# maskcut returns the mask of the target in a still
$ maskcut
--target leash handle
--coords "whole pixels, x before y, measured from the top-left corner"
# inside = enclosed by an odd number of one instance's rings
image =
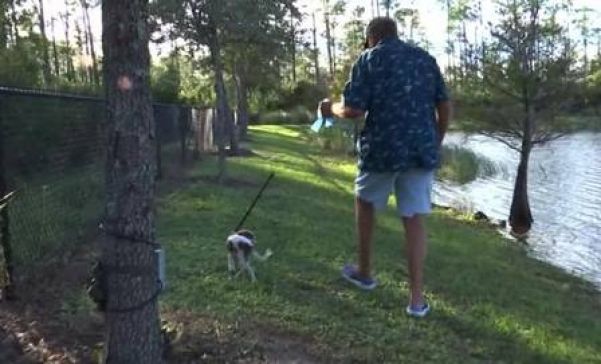
[[[243,217],[237,226],[234,231],[235,232],[239,231],[242,226],[254,208],[260,198],[262,194],[269,184],[275,175],[275,172],[272,172],[266,181],[248,209]]]

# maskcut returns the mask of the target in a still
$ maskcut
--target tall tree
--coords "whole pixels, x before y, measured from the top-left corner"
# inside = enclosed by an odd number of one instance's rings
[[[231,152],[235,154],[238,150],[238,139],[229,105],[229,99],[225,83],[223,55],[223,34],[232,23],[231,18],[235,16],[237,3],[233,1],[222,3],[216,0],[187,0],[183,1],[167,0],[161,0],[156,3],[157,7],[157,16],[162,17],[164,22],[172,24],[175,33],[187,41],[189,45],[197,47],[206,46],[209,52],[209,58],[214,77],[214,85],[217,102],[217,119],[216,128],[219,153],[219,179],[223,180],[226,176],[226,139],[229,139]]]
[[[300,14],[293,2],[285,0],[245,0],[239,2],[227,28],[222,34],[224,41],[224,55],[226,70],[233,76],[236,88],[238,120],[238,127],[241,137],[246,135],[249,106],[248,99],[251,91],[259,87],[266,87],[279,88],[283,79],[277,69],[282,60],[288,60],[287,52],[296,45],[289,45],[289,33],[294,27],[294,23],[300,18]]]
[[[149,83],[149,70],[150,64],[148,24],[148,0],[104,0],[102,5],[104,69],[108,135],[106,171],[107,190],[104,226],[106,237],[103,247],[102,261],[107,273],[107,322],[106,363],[153,364],[162,362],[158,305],[156,298],[158,286],[158,276],[155,252],[155,227],[154,200],[156,167],[155,148],[156,141]]]
[[[583,7],[575,10],[579,17],[575,20],[576,25],[580,33],[580,39],[583,45],[583,57],[584,73],[586,74],[589,69],[589,44],[592,33],[591,25],[591,21],[590,16],[594,13],[594,9],[587,7]]]
[[[97,86],[100,84],[100,78],[98,66],[98,62],[96,54],[94,38],[94,33],[93,35],[91,24],[89,12],[90,5],[89,0],[80,0],[82,11],[82,16],[85,29],[86,37],[88,43],[90,58],[91,56],[91,68],[92,78]]]
[[[499,23],[493,26],[480,71],[485,87],[471,95],[475,111],[471,119],[483,121],[477,127],[484,133],[502,142],[518,152],[520,156],[509,219],[514,233],[523,234],[531,228],[533,220],[528,197],[528,168],[533,148],[559,137],[554,124],[555,117],[562,107],[566,107],[575,76],[573,72],[574,54],[570,41],[567,37],[565,31],[555,20],[564,9],[552,0],[503,0],[498,2],[497,14],[500,19]]]
[[[49,50],[48,44],[49,46],[48,38],[46,32],[46,23],[44,9],[44,0],[39,0],[38,17],[39,15],[39,27],[42,38],[42,43],[43,49],[42,53],[43,57],[43,69],[44,81],[46,85],[50,84],[51,80],[51,70]]]
[[[61,71],[60,67],[59,56],[57,46],[55,29],[56,18],[52,16],[51,21],[52,45],[53,50],[54,72],[57,77],[61,77]]]
[[[315,79],[315,83],[316,85],[320,82],[321,78],[320,74],[319,57],[319,49],[317,45],[317,28],[316,15],[314,11],[312,15],[313,25],[312,31],[313,39],[313,55],[314,61]]]
[[[66,64],[66,68],[67,78],[71,81],[75,81],[75,68],[73,62],[73,53],[71,47],[71,35],[70,31],[71,27],[71,7],[68,0],[64,1],[65,8],[63,13],[59,15],[63,21],[63,25],[65,40],[64,55]]]
[[[390,17],[391,13],[395,10],[398,5],[398,4],[397,0],[381,0],[381,4],[384,9],[385,9],[386,13],[386,17]]]
[[[12,30],[12,40],[14,45],[18,46],[20,41],[19,26],[17,7],[17,1],[19,0],[8,0],[10,9],[10,18],[12,27],[11,32]]]

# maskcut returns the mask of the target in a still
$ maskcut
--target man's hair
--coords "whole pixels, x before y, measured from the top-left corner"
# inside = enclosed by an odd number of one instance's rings
[[[397,26],[396,22],[392,19],[387,17],[377,17],[372,20],[368,25],[366,31],[366,36],[372,38],[377,41],[381,40],[388,37],[398,37],[398,33]]]

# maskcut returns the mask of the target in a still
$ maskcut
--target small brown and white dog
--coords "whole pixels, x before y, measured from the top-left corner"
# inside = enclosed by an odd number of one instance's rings
[[[265,261],[274,253],[268,248],[263,256],[256,251],[256,239],[254,234],[248,230],[241,230],[236,233],[229,236],[226,241],[226,246],[228,253],[228,270],[234,277],[238,277],[243,271],[247,272],[252,282],[256,282],[256,276],[251,264],[251,258],[253,257],[261,261]]]

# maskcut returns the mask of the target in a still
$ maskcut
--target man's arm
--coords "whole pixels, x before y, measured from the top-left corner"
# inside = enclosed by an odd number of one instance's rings
[[[443,101],[438,103],[436,107],[437,109],[437,123],[439,140],[439,144],[441,145],[446,135],[452,114],[452,107],[451,102],[447,100],[448,101]]]

